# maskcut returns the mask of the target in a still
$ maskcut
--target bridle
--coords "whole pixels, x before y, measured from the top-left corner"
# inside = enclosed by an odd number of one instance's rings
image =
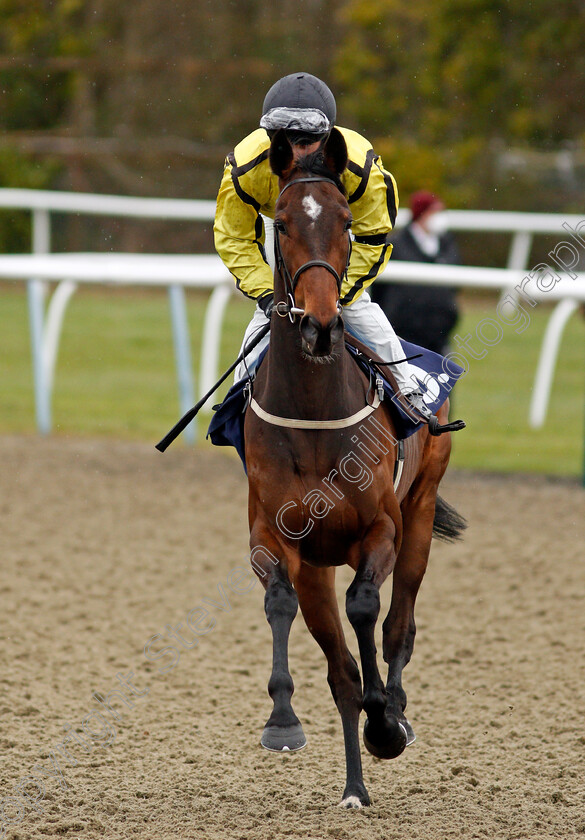
[[[292,276],[283,256],[280,241],[280,231],[275,224],[274,229],[274,241],[276,264],[278,271],[284,282],[288,303],[281,301],[274,306],[275,311],[282,317],[288,316],[293,323],[295,316],[304,314],[304,310],[297,307],[295,303],[295,290],[301,275],[310,268],[319,266],[327,270],[336,280],[338,296],[340,296],[343,279],[346,278],[352,251],[352,239],[348,229],[348,252],[345,266],[340,275],[329,262],[322,260],[310,260],[300,266]],[[277,199],[277,203],[287,189],[296,184],[312,182],[321,182],[333,184],[337,189],[337,184],[332,179],[320,176],[308,176],[293,180],[286,184],[281,191]],[[338,299],[338,312],[341,313],[341,306]]]
[[[371,378],[370,387],[365,396],[366,405],[352,415],[342,418],[330,420],[307,420],[285,417],[266,412],[258,403],[252,394],[252,379],[248,384],[248,398],[250,407],[257,416],[265,422],[277,426],[302,430],[333,430],[349,428],[362,421],[378,408],[383,398],[382,381],[379,376],[374,383]],[[345,266],[340,274],[329,262],[322,260],[310,260],[300,266],[292,276],[283,256],[279,237],[280,231],[275,224],[274,231],[274,240],[277,269],[284,282],[289,303],[282,301],[274,305],[274,310],[281,317],[289,317],[294,324],[295,316],[304,316],[304,310],[296,307],[294,297],[295,290],[300,276],[311,267],[319,266],[327,270],[336,280],[338,295],[337,309],[340,316],[341,308],[339,299],[343,280],[347,275],[352,249],[352,239],[348,228],[348,248]],[[296,179],[286,184],[281,191],[276,203],[287,189],[295,184],[311,182],[319,182],[332,183],[337,189],[337,184],[332,179],[321,176],[310,176]],[[368,393],[374,384],[372,403],[368,398]]]

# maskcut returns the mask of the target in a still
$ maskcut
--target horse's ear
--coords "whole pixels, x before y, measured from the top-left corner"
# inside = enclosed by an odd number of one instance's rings
[[[335,126],[331,131],[324,148],[324,159],[326,164],[329,169],[339,175],[345,170],[348,162],[348,152],[346,143],[342,134]]]
[[[280,178],[284,177],[287,172],[290,168],[293,162],[293,150],[286,133],[284,129],[279,129],[274,136],[271,142],[269,157],[270,169]]]

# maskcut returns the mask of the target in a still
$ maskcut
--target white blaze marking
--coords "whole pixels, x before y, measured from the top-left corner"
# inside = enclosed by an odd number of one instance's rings
[[[303,207],[310,218],[311,218],[314,223],[322,212],[322,206],[311,196],[305,196],[302,200]]]

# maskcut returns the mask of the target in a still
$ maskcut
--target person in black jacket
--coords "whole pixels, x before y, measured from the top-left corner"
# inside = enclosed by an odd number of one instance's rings
[[[418,344],[443,355],[449,350],[449,337],[459,318],[455,289],[437,285],[409,285],[401,283],[378,283],[373,286],[373,299],[381,306],[398,335],[405,340]],[[445,208],[443,202],[435,195],[427,191],[418,191],[411,196],[410,203],[412,218],[408,225],[392,236],[393,250],[391,259],[415,262],[427,262],[449,264],[460,264],[459,252],[453,235],[447,231],[442,224],[444,217],[441,213]]]

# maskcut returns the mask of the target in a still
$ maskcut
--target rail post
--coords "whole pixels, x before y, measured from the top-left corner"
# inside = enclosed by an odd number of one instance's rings
[[[49,382],[49,374],[44,353],[44,329],[46,282],[36,278],[30,278],[27,286],[32,357],[36,423],[40,434],[48,434],[51,430],[51,406]],[[46,254],[50,252],[51,238],[49,210],[42,208],[35,208],[32,212],[32,249],[34,254]]]
[[[184,287],[177,284],[171,284],[168,290],[172,325],[173,342],[175,354],[177,378],[178,384],[180,413],[184,414],[191,408],[195,401],[188,320]],[[194,443],[196,438],[196,426],[193,422],[185,431],[185,438],[188,443]]]

